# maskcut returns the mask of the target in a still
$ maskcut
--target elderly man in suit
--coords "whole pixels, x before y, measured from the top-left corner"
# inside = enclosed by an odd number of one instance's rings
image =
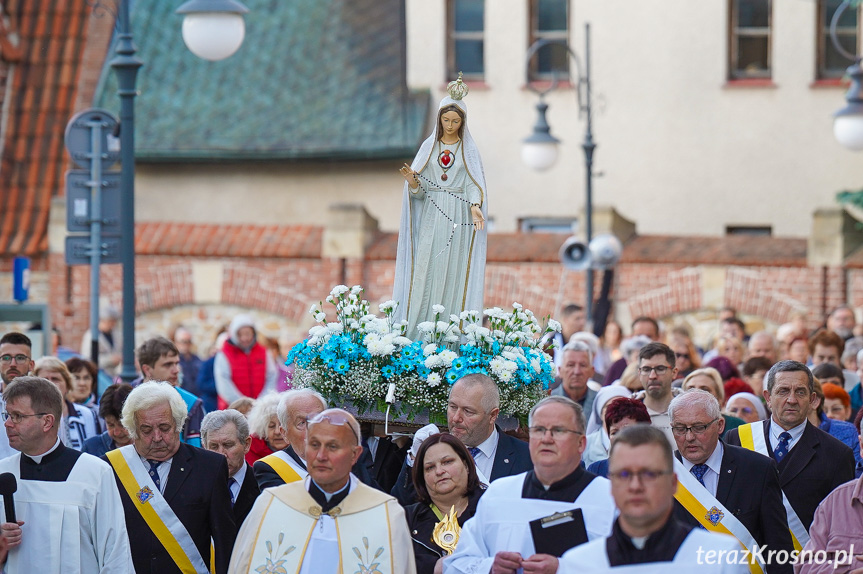
[[[225,457],[181,442],[180,433],[187,415],[186,404],[170,383],[150,381],[141,384],[130,393],[123,407],[122,421],[134,443],[109,452],[104,456],[113,468],[125,513],[135,572],[157,574],[211,571],[211,542],[214,549],[214,571],[218,574],[226,574],[236,533],[228,486],[228,465]]]
[[[470,374],[460,379],[451,387],[447,411],[447,416],[449,432],[461,440],[467,447],[473,457],[481,481],[487,484],[499,478],[519,474],[533,468],[527,443],[503,433],[495,423],[499,412],[499,392],[497,386],[491,378],[482,374]],[[428,425],[415,433],[412,447],[407,456],[392,493],[403,506],[415,503],[415,491],[411,477],[413,461],[421,443],[429,436],[441,431],[434,425]]]
[[[818,398],[814,391],[814,376],[804,364],[786,359],[776,364],[767,373],[767,387],[764,394],[772,413],[770,419],[741,426],[728,432],[724,438],[728,444],[740,446],[773,458],[777,463],[784,504],[795,547],[799,550],[809,539],[808,530],[813,520],[815,510],[821,501],[838,486],[854,478],[855,460],[851,448],[807,422],[810,409],[817,408]]]
[[[201,428],[203,445],[205,449],[225,456],[228,464],[228,483],[235,524],[239,528],[251,509],[260,492],[258,485],[251,467],[244,461],[251,445],[251,440],[249,426],[245,416],[237,410],[228,409],[209,413],[204,417]]]
[[[776,465],[772,459],[739,447],[724,444],[720,438],[725,425],[717,399],[707,391],[692,389],[672,400],[668,409],[677,450],[675,465],[680,482],[675,498],[675,516],[680,521],[723,533],[728,529],[747,549],[754,550],[754,545],[766,547],[766,551],[793,551],[792,539],[789,532]],[[790,574],[794,571],[790,563],[766,564],[766,573]]]

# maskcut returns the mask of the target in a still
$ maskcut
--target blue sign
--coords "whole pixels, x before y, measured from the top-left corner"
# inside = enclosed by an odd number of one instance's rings
[[[19,303],[23,303],[28,299],[30,283],[30,260],[28,257],[20,256],[14,259],[13,274],[13,299]]]

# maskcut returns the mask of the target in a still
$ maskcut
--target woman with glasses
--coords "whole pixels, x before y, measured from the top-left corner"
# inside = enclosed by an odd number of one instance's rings
[[[467,449],[459,439],[448,433],[439,433],[431,436],[424,441],[418,450],[413,469],[413,480],[419,502],[406,508],[406,517],[413,542],[414,553],[418,574],[432,574],[438,561],[447,553],[434,541],[433,534],[436,525],[454,509],[459,526],[474,515],[478,501],[484,490],[476,472],[476,467]]]
[[[64,398],[62,408],[62,413],[59,431],[60,438],[64,445],[77,450],[81,450],[86,439],[100,434],[101,430],[100,425],[94,411],[83,405],[75,404],[67,398],[69,390],[72,386],[72,378],[65,363],[56,357],[46,356],[37,361],[34,370],[34,375],[49,380],[57,386]]]
[[[683,378],[701,366],[701,361],[697,350],[690,337],[680,330],[675,330],[670,338],[669,345],[675,353],[676,363],[678,370],[678,377]]]

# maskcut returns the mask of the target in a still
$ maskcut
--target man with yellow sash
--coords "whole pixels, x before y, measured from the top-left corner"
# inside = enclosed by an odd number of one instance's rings
[[[18,485],[13,498],[18,522],[3,522],[2,533],[10,549],[4,572],[11,574],[45,573],[52,574],[128,574],[133,568],[123,510],[110,467],[101,460],[62,445],[58,437],[63,398],[56,385],[45,379],[23,375],[14,379],[4,390],[5,405],[2,414],[9,443],[18,453],[0,461],[0,473],[11,473]]]
[[[225,456],[180,442],[180,433],[187,415],[186,403],[169,382],[144,382],[130,393],[122,409],[122,422],[134,443],[109,452],[104,456],[112,466],[121,495],[136,574],[205,574],[211,571],[220,574],[226,573],[236,533],[228,486],[228,466]],[[211,561],[211,543],[215,558]]]
[[[361,453],[359,425],[352,415],[341,409],[328,409],[307,420],[307,442],[305,446],[309,475],[303,480],[264,490],[240,530],[229,570],[233,574],[252,574],[260,572],[351,574],[358,571],[385,574],[416,574],[411,540],[403,510],[394,498],[361,483],[350,472]]]
[[[326,402],[320,394],[311,389],[293,389],[282,394],[277,410],[280,426],[280,432],[288,444],[286,448],[258,460],[253,465],[254,473],[261,490],[304,479],[308,474],[305,459],[306,426],[308,417],[318,414],[327,408]]]
[[[809,423],[807,419],[810,410],[817,407],[819,399],[815,393],[813,375],[805,365],[796,361],[786,360],[776,364],[768,371],[766,389],[763,394],[771,410],[771,419],[741,426],[728,432],[725,437],[726,443],[743,447],[774,459],[777,463],[788,523],[795,549],[800,550],[809,539],[808,530],[812,522],[816,508],[825,497],[838,486],[854,478],[855,459],[850,447]]]
[[[560,560],[559,574],[575,574],[619,572],[629,574],[653,574],[661,572],[711,574],[745,574],[750,570],[741,559],[743,550],[733,537],[706,531],[678,521],[673,516],[674,494],[679,484],[674,470],[672,450],[663,430],[641,423],[624,428],[617,434],[611,444],[608,475],[611,482],[611,491],[619,513],[609,537],[601,537],[567,551]]]
[[[770,561],[770,552],[791,554],[793,547],[785,513],[776,465],[772,459],[734,446],[725,445],[719,438],[725,427],[718,402],[712,394],[702,390],[693,389],[675,398],[669,405],[671,428],[677,447],[675,466],[678,478],[678,489],[676,495],[675,515],[678,520],[713,531],[733,535],[753,557],[750,567],[754,574],[793,574],[791,562]]]

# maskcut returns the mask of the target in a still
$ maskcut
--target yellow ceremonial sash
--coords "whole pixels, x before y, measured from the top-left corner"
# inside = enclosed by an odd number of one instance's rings
[[[276,452],[260,459],[261,462],[263,462],[269,466],[283,479],[286,484],[301,480],[302,478],[291,465],[282,459]]]
[[[763,434],[763,423],[759,421],[755,423],[751,423],[739,426],[738,430],[741,446],[751,451],[756,452],[771,458],[766,446]],[[809,538],[808,532],[797,515],[786,495],[783,490],[782,496],[793,544],[795,550],[801,551],[804,545],[808,542]]]
[[[198,574],[198,570],[193,565],[192,560],[188,555],[152,504],[148,504],[152,499],[141,501],[139,495],[146,487],[141,488],[120,448],[107,452],[107,457],[130,498],[146,523],[160,542],[183,574]],[[148,488],[151,498],[154,494]]]
[[[678,477],[678,483],[675,498],[706,530],[732,536],[749,552],[748,565],[752,574],[763,574],[763,569],[753,552],[753,548],[757,543],[742,523],[704,488],[685,468],[680,462],[675,459],[674,464]],[[709,510],[701,500],[710,500],[712,506]],[[696,487],[701,492],[695,492]],[[699,493],[703,499],[699,500]]]

